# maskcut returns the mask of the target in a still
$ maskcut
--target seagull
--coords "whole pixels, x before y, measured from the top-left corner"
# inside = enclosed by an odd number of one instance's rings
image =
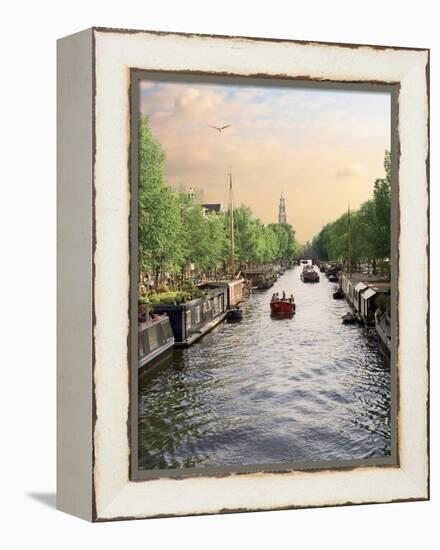
[[[219,131],[220,132],[221,132],[225,129],[229,127],[232,124],[230,124],[220,127],[210,125],[210,127],[215,129]]]

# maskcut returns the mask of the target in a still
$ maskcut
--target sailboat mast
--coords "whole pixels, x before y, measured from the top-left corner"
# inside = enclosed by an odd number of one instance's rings
[[[233,211],[234,207],[233,203],[232,180],[232,174],[230,171],[229,176],[229,211],[230,233],[230,254],[229,261],[230,273],[232,277],[235,272],[234,257],[234,213]]]
[[[350,210],[350,206],[348,206],[348,265],[348,270],[350,275],[351,275],[352,269],[352,236],[351,225]]]

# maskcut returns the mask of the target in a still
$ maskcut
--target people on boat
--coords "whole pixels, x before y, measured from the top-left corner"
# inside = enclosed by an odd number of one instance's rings
[[[282,295],[282,300],[286,300],[286,294],[285,290],[283,290]]]
[[[292,293],[289,298],[289,302],[292,303],[294,303],[294,297]]]

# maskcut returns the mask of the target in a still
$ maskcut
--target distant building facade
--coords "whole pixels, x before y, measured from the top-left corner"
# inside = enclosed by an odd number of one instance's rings
[[[210,213],[214,213],[218,214],[223,211],[223,204],[221,203],[209,203],[205,204],[201,204],[204,210],[205,215],[207,215]]]
[[[279,206],[278,223],[283,224],[287,223],[285,200],[283,193],[282,192],[280,199]]]

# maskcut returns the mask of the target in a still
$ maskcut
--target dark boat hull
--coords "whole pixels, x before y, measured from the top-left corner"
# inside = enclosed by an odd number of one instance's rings
[[[226,318],[227,322],[238,322],[242,320],[243,318],[243,311],[240,309],[234,309],[229,311],[228,312]]]
[[[320,280],[319,275],[315,272],[314,271],[315,275],[312,275],[308,273],[307,274],[303,274],[302,273],[301,278],[304,283],[318,283]]]
[[[355,314],[351,313],[346,313],[342,318],[342,323],[346,325],[349,324],[357,324],[361,322],[360,318]]]

